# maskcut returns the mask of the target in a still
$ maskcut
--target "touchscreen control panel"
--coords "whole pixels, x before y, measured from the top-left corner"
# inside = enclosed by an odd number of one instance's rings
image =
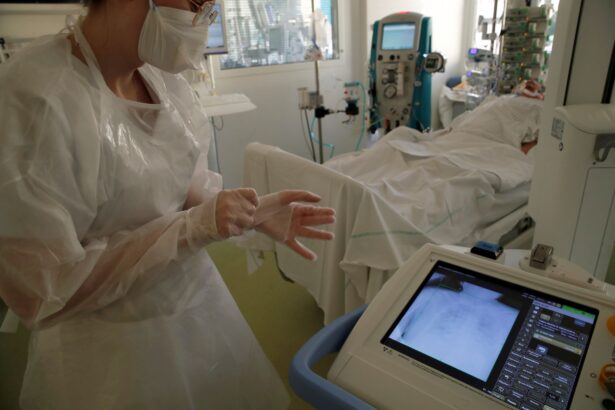
[[[438,262],[382,340],[382,344],[422,362],[487,393],[513,407],[532,410],[543,409],[545,405],[557,410],[568,408],[596,321],[599,312],[595,309],[506,282],[444,262]]]

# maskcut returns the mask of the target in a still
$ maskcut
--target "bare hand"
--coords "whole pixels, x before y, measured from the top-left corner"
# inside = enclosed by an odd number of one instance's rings
[[[225,238],[233,236],[239,236],[246,230],[254,228],[254,216],[259,203],[257,194],[255,190],[250,188],[241,188],[239,189],[222,191],[217,195],[215,217],[218,234]]]

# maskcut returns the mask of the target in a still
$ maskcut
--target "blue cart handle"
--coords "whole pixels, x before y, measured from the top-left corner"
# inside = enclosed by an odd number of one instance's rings
[[[366,305],[337,319],[322,329],[312,337],[308,341],[294,356],[289,373],[289,383],[297,395],[309,404],[318,409],[340,409],[375,410],[375,408],[331,382],[312,371],[312,366],[329,353],[339,352],[351,331],[368,305]]]

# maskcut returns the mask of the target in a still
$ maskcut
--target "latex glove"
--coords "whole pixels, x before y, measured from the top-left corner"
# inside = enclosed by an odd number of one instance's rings
[[[239,236],[246,230],[252,229],[255,225],[254,218],[259,202],[258,196],[255,190],[250,188],[242,188],[233,190],[224,190],[219,193],[216,198],[215,215],[216,230],[222,238],[228,238],[232,236]]]
[[[295,252],[306,259],[315,260],[317,255],[298,241],[298,237],[326,240],[332,240],[334,236],[331,232],[311,228],[315,226],[335,223],[335,209],[302,204],[297,202],[318,203],[321,198],[317,195],[307,191],[282,191],[259,198],[260,203],[255,216],[256,230],[266,234],[276,240],[284,243]]]

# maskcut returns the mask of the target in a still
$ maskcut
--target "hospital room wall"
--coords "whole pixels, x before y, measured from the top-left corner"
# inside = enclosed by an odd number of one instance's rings
[[[218,147],[220,167],[227,188],[241,186],[243,171],[243,154],[245,146],[251,142],[259,142],[277,146],[289,152],[308,158],[310,154],[302,132],[297,92],[297,88],[304,87],[315,90],[314,63],[301,63],[290,65],[219,71],[214,67],[216,89],[219,94],[232,93],[244,93],[258,107],[254,111],[223,117],[225,127],[218,133]],[[367,30],[365,12],[365,0],[339,0],[341,59],[320,63],[320,81],[325,104],[328,108],[343,109],[343,82],[359,79],[364,81],[367,77],[367,52],[360,47],[360,39],[365,37]],[[323,132],[325,143],[335,145],[335,154],[352,151],[361,131],[361,122],[358,118],[355,123],[347,124],[342,123],[347,117],[342,114],[327,116],[323,121]],[[325,148],[325,158],[329,157],[329,149]],[[221,119],[215,119],[216,125],[221,126]]]
[[[436,1],[430,0],[388,0],[384,1],[367,1],[367,20],[370,27],[376,21],[390,14],[402,11],[408,11],[418,13],[431,18],[432,22],[432,50],[441,52],[447,60],[445,73],[435,74],[432,78],[432,128],[441,127],[437,108],[439,95],[447,79],[453,76],[459,76],[463,74],[465,53],[471,45],[473,30],[475,23],[475,15],[476,0],[440,0]],[[367,41],[368,50],[371,45],[372,34],[370,29]]]
[[[23,39],[29,39],[44,35],[53,34],[58,32],[65,27],[66,14],[78,13],[81,8],[78,4],[71,5],[67,4],[0,4],[0,37],[6,36],[10,38]]]

